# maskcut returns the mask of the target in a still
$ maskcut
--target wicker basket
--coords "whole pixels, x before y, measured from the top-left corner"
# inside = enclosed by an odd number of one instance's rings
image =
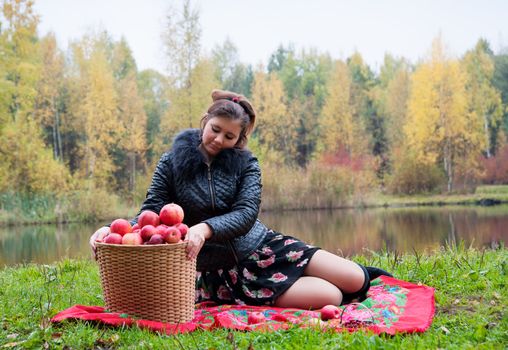
[[[196,260],[187,260],[185,252],[186,243],[151,245],[139,245],[135,246],[107,244],[96,242],[97,258],[99,264],[101,281],[106,305],[110,311],[124,313],[145,319],[173,323],[180,323],[192,321],[194,314]]]

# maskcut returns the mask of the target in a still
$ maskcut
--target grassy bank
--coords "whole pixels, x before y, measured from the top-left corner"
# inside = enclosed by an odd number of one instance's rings
[[[308,173],[308,178],[303,179],[296,177],[282,176],[285,180],[277,180],[274,176],[268,178],[264,187],[262,206],[265,211],[278,210],[371,207],[391,207],[435,205],[491,205],[508,203],[508,185],[486,186],[479,186],[473,194],[436,194],[403,196],[387,195],[376,192],[367,184],[367,180],[358,182],[354,179],[338,176],[338,178],[320,177],[317,171]],[[116,195],[110,194],[102,190],[76,192],[59,198],[48,196],[25,196],[14,194],[0,194],[0,225],[29,224],[67,222],[93,222],[122,217],[129,218],[136,214],[144,197],[139,194],[130,200],[123,199]]]
[[[93,190],[91,191],[77,191],[57,197],[49,195],[24,195],[13,193],[4,193],[0,194],[0,225],[40,224],[51,223],[86,222],[95,222],[118,217],[131,217],[138,211],[138,204],[134,205],[132,201],[125,200],[114,194],[110,194],[103,190]]]
[[[480,251],[461,247],[448,247],[435,252],[400,255],[392,253],[374,253],[354,258],[359,262],[381,266],[393,272],[399,278],[436,287],[436,316],[430,329],[422,334],[387,336],[378,336],[364,332],[348,333],[321,332],[314,329],[293,329],[271,333],[214,331],[210,332],[198,331],[189,335],[170,336],[160,335],[135,328],[108,328],[82,322],[67,322],[60,324],[50,324],[49,319],[59,311],[75,304],[103,305],[97,266],[91,261],[63,261],[53,265],[30,265],[0,270],[0,310],[1,315],[0,348],[26,348],[77,349],[87,348],[106,349],[142,348],[153,349],[322,349],[336,348],[367,349],[381,348],[390,349],[502,349],[508,347],[508,316],[505,310],[508,300],[507,280],[508,270],[508,251],[503,247],[497,250]]]
[[[508,185],[484,185],[477,188],[475,193],[465,194],[433,194],[423,195],[401,196],[378,194],[371,194],[366,197],[364,204],[366,207],[377,206],[386,206],[390,207],[409,206],[440,205],[492,205],[508,203]]]

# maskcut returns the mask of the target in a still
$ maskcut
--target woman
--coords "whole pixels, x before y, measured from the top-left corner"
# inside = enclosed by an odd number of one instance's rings
[[[370,286],[370,280],[382,274],[390,275],[383,270],[365,267],[321,249],[306,244],[298,239],[270,230],[258,220],[261,197],[261,173],[257,159],[245,148],[248,137],[254,126],[256,116],[251,104],[244,96],[226,91],[213,90],[212,95],[213,102],[201,121],[201,128],[185,130],[176,136],[171,150],[162,156],[153,175],[152,182],[140,211],[149,210],[158,213],[165,204],[173,202],[181,205],[185,213],[184,222],[190,227],[186,236],[188,259],[197,258],[196,302],[211,300],[220,303],[230,303],[254,305],[269,305],[307,309],[318,308],[328,304],[340,305],[356,298],[364,298]],[[89,240],[93,248],[99,229]]]

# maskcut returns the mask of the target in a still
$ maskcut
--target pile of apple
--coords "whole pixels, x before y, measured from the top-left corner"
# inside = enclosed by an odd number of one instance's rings
[[[338,306],[329,304],[325,306],[320,309],[320,320],[316,318],[312,319],[311,323],[316,324],[314,325],[324,326],[324,324],[321,324],[320,321],[327,321],[340,318],[341,310]],[[248,312],[248,317],[247,322],[249,325],[256,324],[263,322],[267,319],[266,318],[263,312],[255,311],[252,312]]]
[[[111,244],[136,245],[141,245],[170,244],[182,242],[188,230],[188,226],[183,223],[184,213],[182,208],[173,202],[164,206],[161,210],[159,214],[148,210],[144,211],[139,215],[137,223],[131,226],[130,222],[124,219],[115,219],[111,224],[110,229],[99,235],[96,241]]]

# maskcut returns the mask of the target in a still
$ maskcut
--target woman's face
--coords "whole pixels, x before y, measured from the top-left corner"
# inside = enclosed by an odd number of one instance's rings
[[[232,120],[227,117],[212,117],[206,124],[203,130],[202,141],[202,146],[208,155],[212,157],[216,156],[223,149],[233,148],[238,141],[242,130],[241,124],[241,120]]]

